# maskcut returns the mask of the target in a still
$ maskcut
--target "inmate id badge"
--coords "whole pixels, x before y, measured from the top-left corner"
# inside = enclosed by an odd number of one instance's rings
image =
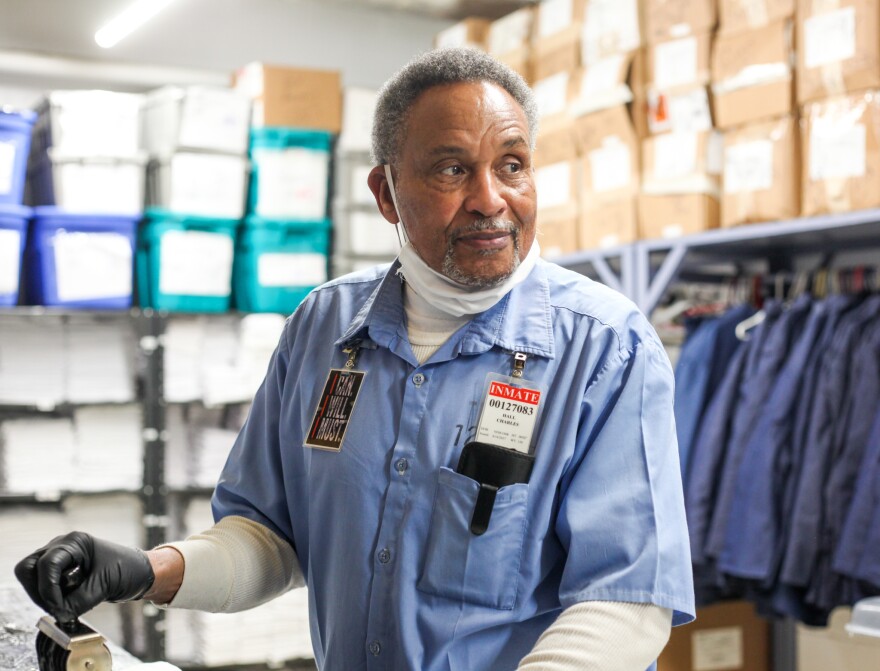
[[[314,416],[304,446],[339,452],[366,372],[343,369],[331,369],[316,408]]]
[[[542,404],[542,391],[538,386],[520,378],[514,378],[491,372],[487,377],[484,394],[484,398],[477,427],[476,440],[525,453],[531,453],[532,438]]]

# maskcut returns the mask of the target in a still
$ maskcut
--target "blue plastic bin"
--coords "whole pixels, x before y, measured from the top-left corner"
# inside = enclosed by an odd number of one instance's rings
[[[331,150],[333,136],[330,132],[279,127],[256,128],[251,131],[249,154],[251,161],[251,172],[248,202],[248,213],[263,218],[283,220],[313,221],[325,218],[328,212]]]
[[[328,264],[330,221],[298,222],[270,220],[249,216],[241,233],[236,251],[234,279],[236,308],[246,312],[275,312],[285,314],[291,313],[312,289],[326,281],[328,277]]]
[[[28,222],[31,216],[31,208],[15,205],[6,205],[0,204],[0,306],[13,306],[18,303],[20,273],[27,234]]]
[[[139,216],[98,213],[69,213],[54,207],[38,207],[33,209],[33,221],[25,252],[24,290],[29,304],[89,309],[125,309],[131,306],[135,245]]]
[[[175,213],[152,207],[146,213],[146,218],[139,235],[137,259],[138,295],[141,306],[177,312],[224,312],[230,309],[232,290],[232,273],[235,239],[240,219],[220,219]]]
[[[21,205],[23,201],[24,190],[26,178],[28,154],[31,142],[31,134],[33,125],[37,117],[36,113],[29,111],[5,111],[0,107],[0,204],[11,205]]]

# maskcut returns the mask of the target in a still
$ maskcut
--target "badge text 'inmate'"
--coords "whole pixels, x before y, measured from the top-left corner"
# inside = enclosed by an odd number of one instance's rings
[[[477,432],[477,440],[527,453],[529,450],[541,399],[541,390],[520,386],[516,386],[497,381],[490,381],[484,401]]]

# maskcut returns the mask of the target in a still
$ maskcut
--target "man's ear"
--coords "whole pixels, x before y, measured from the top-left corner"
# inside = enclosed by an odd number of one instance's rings
[[[390,187],[384,171],[384,166],[376,166],[370,172],[368,178],[368,185],[376,200],[377,205],[380,212],[386,220],[392,224],[397,224],[400,220],[395,207],[391,196]]]

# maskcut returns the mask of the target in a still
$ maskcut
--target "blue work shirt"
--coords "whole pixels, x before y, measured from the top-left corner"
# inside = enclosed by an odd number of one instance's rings
[[[672,408],[673,378],[668,359],[651,326],[626,298],[577,274],[540,260],[529,276],[494,306],[462,327],[421,366],[409,345],[398,264],[343,277],[313,291],[289,319],[248,419],[233,448],[213,497],[215,519],[236,514],[266,525],[294,546],[309,589],[311,633],[318,667],[327,671],[513,669],[564,607],[590,600],[645,602],[672,609],[674,625],[694,619],[693,588]],[[511,374],[514,351],[528,354],[523,379],[541,387],[545,401],[535,432],[535,462],[530,481],[499,488],[487,532],[477,537],[468,529],[479,483],[454,471],[464,444],[472,439],[488,373]],[[339,453],[302,446],[331,368],[342,368],[348,358],[342,349],[359,340],[361,347],[355,368],[366,373]]]

